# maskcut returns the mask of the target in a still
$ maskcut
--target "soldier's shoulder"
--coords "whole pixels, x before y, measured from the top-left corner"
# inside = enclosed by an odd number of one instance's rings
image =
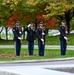
[[[38,30],[40,27],[37,27]]]
[[[15,27],[12,27],[12,29],[15,29]]]
[[[46,29],[45,25],[43,28],[44,29]]]
[[[62,24],[61,26],[60,24],[60,28],[63,28]]]
[[[39,27],[35,28],[38,30],[41,28]]]
[[[16,26],[13,26],[13,28],[16,28]]]

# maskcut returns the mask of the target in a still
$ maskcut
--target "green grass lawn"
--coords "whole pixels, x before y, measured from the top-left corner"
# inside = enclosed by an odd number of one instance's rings
[[[46,36],[46,45],[59,45],[60,44],[59,37],[60,36]],[[15,43],[11,40],[0,40],[0,45],[13,45]],[[70,34],[69,36],[68,34],[68,45],[74,45],[74,34]],[[25,45],[27,45],[27,41],[26,40],[22,40],[22,44]],[[35,43],[37,46],[38,42],[37,39],[36,39]]]
[[[9,49],[5,48],[6,49],[1,49],[0,47],[0,61],[4,61],[15,60],[31,60],[36,59],[34,60],[41,59],[49,59],[60,58],[73,57],[74,55],[74,51],[72,50],[68,50],[66,55],[65,56],[61,56],[60,54],[60,50],[53,50],[49,49],[51,50],[46,49],[45,52],[45,56],[42,57],[38,56],[38,51],[39,50],[35,49],[34,54],[33,56],[29,56],[28,54],[28,50],[26,49],[21,49],[21,56],[20,57],[16,57],[15,54],[15,49],[11,49],[11,48]],[[47,36],[46,39],[46,45],[59,45],[60,44],[59,37],[60,36]],[[14,41],[12,40],[0,40],[0,45],[13,45],[14,43]],[[70,35],[68,35],[68,45],[73,45],[74,47],[74,35],[72,34]],[[27,45],[27,41],[26,40],[22,40],[22,45]],[[37,46],[38,41],[37,43],[37,39],[35,43]]]
[[[45,56],[40,57],[39,55],[38,57],[38,51],[39,50],[35,49],[34,54],[33,56],[29,56],[28,54],[28,50],[26,49],[21,49],[21,53],[20,57],[16,57],[15,54],[15,49],[10,49],[12,48],[8,49],[0,49],[0,61],[4,61],[15,60],[31,60],[36,59],[34,60],[40,59],[38,60],[43,59],[49,59],[60,58],[73,57],[74,55],[74,51],[72,50],[68,50],[66,55],[65,56],[61,56],[60,54],[60,50],[55,50],[49,49],[51,50],[47,49],[45,51]]]

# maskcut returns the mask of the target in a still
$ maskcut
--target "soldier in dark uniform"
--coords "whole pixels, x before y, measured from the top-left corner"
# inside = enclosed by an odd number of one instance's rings
[[[17,22],[14,24],[16,24],[13,28],[12,30],[14,35],[14,41],[16,49],[16,56],[20,56],[21,44],[22,38],[21,40],[22,28],[21,29],[20,24],[19,20],[14,21]]]
[[[61,55],[66,55],[66,51],[67,43],[67,38],[66,29],[67,31],[65,20],[62,20],[62,25],[60,27],[60,43],[61,51]]]
[[[44,28],[44,24],[45,23],[41,22],[39,24],[39,28],[38,26],[37,31],[38,43],[39,55],[40,56],[44,56],[45,44],[45,37],[47,33],[47,31],[45,27]]]
[[[29,27],[24,28],[24,32],[27,31],[27,37],[28,45],[28,49],[29,55],[33,55],[34,49],[34,45],[35,35],[36,33],[35,32],[34,23],[32,22],[27,26]]]

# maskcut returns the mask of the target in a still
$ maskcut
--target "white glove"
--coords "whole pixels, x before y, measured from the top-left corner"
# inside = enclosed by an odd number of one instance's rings
[[[44,40],[45,39],[41,39],[42,43]]]
[[[20,32],[19,32],[20,34],[22,33]]]
[[[42,35],[45,35],[45,33],[42,33]]]
[[[17,38],[20,40],[23,38],[19,37]]]
[[[67,37],[64,37],[65,40],[67,40]]]
[[[26,27],[30,27],[31,24],[30,24]]]

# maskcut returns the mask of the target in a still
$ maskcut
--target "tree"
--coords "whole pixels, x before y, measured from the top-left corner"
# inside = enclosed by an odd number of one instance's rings
[[[58,0],[54,1],[52,0],[50,3],[49,0],[46,1],[48,1],[48,5],[47,5],[45,10],[47,13],[47,17],[55,17],[60,20],[61,20],[65,19],[66,21],[66,22],[68,29],[68,34],[70,31],[70,22],[74,15],[74,1],[72,0]]]

